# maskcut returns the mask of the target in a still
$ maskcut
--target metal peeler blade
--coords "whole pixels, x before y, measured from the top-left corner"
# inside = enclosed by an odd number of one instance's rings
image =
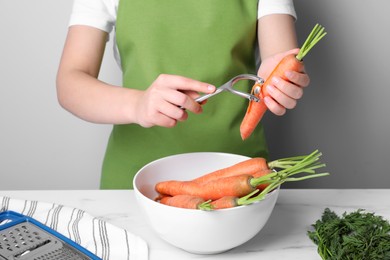
[[[264,83],[263,79],[255,75],[251,74],[241,74],[234,77],[230,80],[221,86],[217,88],[215,92],[213,93],[204,95],[197,98],[194,100],[199,103],[203,101],[224,91],[227,91],[250,100],[251,101],[259,102],[260,100],[259,98],[251,94],[243,92],[233,89],[234,84],[242,80],[250,80],[254,81],[260,85]]]

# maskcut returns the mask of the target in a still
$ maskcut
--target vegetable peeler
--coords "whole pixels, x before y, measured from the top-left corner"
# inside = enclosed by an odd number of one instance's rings
[[[242,80],[250,80],[255,81],[255,83],[260,85],[264,83],[263,79],[255,75],[249,74],[241,74],[234,77],[230,80],[221,86],[217,88],[215,92],[210,94],[206,94],[195,99],[196,102],[200,103],[203,101],[224,91],[227,91],[250,100],[251,101],[259,102],[260,100],[259,98],[251,94],[243,92],[233,89],[234,84]]]

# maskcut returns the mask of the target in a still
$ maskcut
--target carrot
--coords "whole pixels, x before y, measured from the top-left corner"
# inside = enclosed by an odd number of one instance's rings
[[[205,204],[205,200],[199,197],[188,195],[177,195],[175,196],[165,196],[160,199],[159,202],[166,205],[175,207],[191,209],[196,209],[203,208],[201,209],[206,210],[209,208],[206,206],[201,204]]]
[[[241,197],[231,196],[225,196],[213,201],[211,200],[206,201],[198,206],[198,209],[203,210],[213,210],[236,207],[241,205],[241,201],[244,201],[250,198],[260,191],[257,189],[252,192],[240,198]]]
[[[156,198],[155,197],[154,201],[158,201],[157,202],[162,200],[163,198],[168,197],[172,197],[168,195],[166,195],[158,194]]]
[[[236,175],[249,174],[255,177],[255,175],[260,173],[264,171],[267,172],[276,168],[281,168],[283,169],[294,165],[307,155],[300,156],[290,157],[279,159],[269,162],[267,162],[265,158],[259,157],[251,158],[238,163],[209,173],[192,180],[193,181],[199,183],[204,183],[221,178],[226,177],[232,176]]]
[[[204,183],[224,177],[227,177],[236,175],[249,174],[251,175],[255,173],[260,171],[269,169],[266,159],[259,157],[254,157],[256,158],[251,158],[225,168],[219,169],[210,173],[200,176],[192,181],[199,183]]]
[[[256,189],[250,183],[250,181],[253,177],[247,174],[232,176],[221,178],[205,183],[199,183],[191,181],[168,181],[160,182],[156,184],[155,188],[157,192],[163,195],[167,195],[174,196],[183,194],[195,196],[203,198],[205,200],[215,200],[225,196],[235,196],[239,197],[244,196]]]
[[[246,113],[240,126],[240,133],[243,140],[247,139],[252,133],[260,121],[267,110],[267,106],[265,105],[264,98],[266,96],[270,96],[266,89],[268,85],[270,85],[273,77],[278,77],[288,81],[287,77],[285,75],[286,71],[293,71],[302,72],[304,67],[303,59],[315,44],[317,44],[326,34],[323,27],[320,25],[316,24],[297,55],[292,54],[284,57],[274,69],[269,76],[262,86],[260,86],[256,83],[252,88],[252,94],[261,99],[259,102],[251,101],[248,106]]]
[[[217,200],[212,201],[210,204],[212,209],[219,209],[230,208],[238,206],[237,199],[238,201],[238,197],[234,196],[225,196]]]

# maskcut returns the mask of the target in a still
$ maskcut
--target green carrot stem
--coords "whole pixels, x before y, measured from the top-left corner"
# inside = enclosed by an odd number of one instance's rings
[[[259,184],[256,183],[263,183],[273,179],[273,178],[278,176],[279,175],[278,172],[272,172],[270,173],[260,177],[255,178],[251,178],[250,181],[250,185],[253,187],[257,187]]]
[[[247,200],[253,196],[261,190],[257,189],[247,195],[242,197],[237,200],[237,204],[240,205],[243,205],[241,204],[243,200],[244,201],[246,201]]]
[[[315,151],[306,157],[298,163],[293,166],[289,168],[284,169],[280,171],[282,173],[289,172],[289,173],[297,171],[298,172],[302,170],[303,169],[307,169],[309,165],[312,165],[319,160],[319,157],[323,154],[319,153],[317,150]]]
[[[299,155],[301,156],[286,157],[286,158],[279,159],[276,161],[299,161],[303,159],[309,155]]]
[[[319,174],[314,174],[300,177],[288,178],[287,178],[284,180],[285,182],[300,181],[312,178],[323,177],[323,176],[327,176],[330,174],[328,173],[317,173]]]
[[[264,199],[268,193],[279,187],[281,185],[286,182],[300,181],[313,178],[321,177],[329,175],[329,173],[316,173],[315,170],[321,168],[325,166],[325,164],[319,162],[319,159],[322,154],[317,150],[306,156],[301,156],[295,157],[294,161],[294,165],[285,168],[279,171],[274,171],[266,175],[256,178],[250,179],[250,185],[255,188],[261,184],[268,184],[266,188],[265,188],[258,194],[259,190],[257,189],[251,193],[238,199],[237,200],[237,205],[247,205]],[[207,201],[200,205],[199,209],[208,210],[212,210],[211,201]],[[309,174],[304,176],[298,177],[290,177],[300,173],[306,173]],[[291,160],[292,156],[289,160]]]
[[[250,183],[254,188],[261,184],[269,184],[259,195],[255,197],[245,201],[245,203],[249,203],[251,201],[255,201],[260,200],[264,198],[265,194],[279,186],[283,183],[287,181],[295,181],[324,176],[329,174],[315,174],[315,170],[326,165],[318,162],[319,158],[322,154],[317,150],[316,150],[298,162],[293,166],[283,169],[284,170],[273,172],[271,177],[266,175],[258,178],[251,178]],[[301,173],[308,173],[309,175],[301,177],[292,178],[291,176],[295,175]]]
[[[263,191],[260,192],[260,194],[252,198],[242,201],[240,201],[241,204],[239,205],[246,205],[254,203],[254,202],[263,200],[268,193],[273,190],[279,186],[279,182],[274,182],[276,183],[272,183],[266,187]]]
[[[300,155],[302,156],[298,156],[283,158],[272,161],[268,163],[268,167],[271,169],[278,168],[285,168],[290,167],[301,161],[301,160],[307,156],[308,155]]]
[[[284,169],[289,168],[297,164],[302,162],[302,159],[306,159],[307,160],[311,158],[311,156],[317,156],[317,157],[321,156],[321,153],[317,152],[319,151],[317,150],[308,155],[303,155],[291,157],[288,157],[280,159],[275,160],[268,163],[268,167],[271,169],[279,168]]]
[[[213,210],[211,203],[210,205],[211,201],[212,200],[208,200],[202,203],[198,206],[198,209],[202,210],[209,211]]]
[[[302,61],[303,59],[314,46],[328,33],[326,31],[325,33],[325,28],[318,24],[316,24],[309,35],[300,49],[300,50],[296,57],[299,61]]]
[[[286,182],[295,181],[300,181],[312,178],[327,176],[330,174],[328,173],[321,173],[317,174],[309,175],[297,178],[285,178],[274,182],[269,185],[258,195],[254,197],[244,200],[239,200],[240,202],[239,206],[240,205],[246,205],[251,204],[255,202],[263,200],[268,193],[281,185]]]

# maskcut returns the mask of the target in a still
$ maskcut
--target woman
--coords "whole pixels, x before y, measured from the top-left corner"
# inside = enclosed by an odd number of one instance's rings
[[[70,112],[87,121],[114,125],[108,144],[103,164],[101,183],[102,189],[121,189],[132,188],[132,180],[137,170],[150,161],[173,154],[205,151],[235,153],[252,157],[268,155],[263,128],[260,124],[251,137],[244,141],[240,139],[239,127],[249,101],[234,95],[224,93],[212,98],[203,106],[193,100],[201,93],[212,93],[219,86],[238,74],[254,73],[265,79],[279,60],[288,53],[297,52],[297,43],[294,25],[295,15],[292,0],[180,0],[75,0],[68,33],[57,77],[57,91],[60,104]],[[264,99],[270,111],[277,115],[283,115],[287,109],[293,109],[309,82],[309,76],[303,71],[299,73],[287,72],[288,82],[276,77],[268,90],[271,97]],[[116,52],[123,74],[123,87],[114,86],[99,80],[98,75],[108,36],[113,29],[115,33]],[[257,71],[255,53],[258,48],[262,63]],[[249,91],[253,82],[240,85],[240,91]]]

